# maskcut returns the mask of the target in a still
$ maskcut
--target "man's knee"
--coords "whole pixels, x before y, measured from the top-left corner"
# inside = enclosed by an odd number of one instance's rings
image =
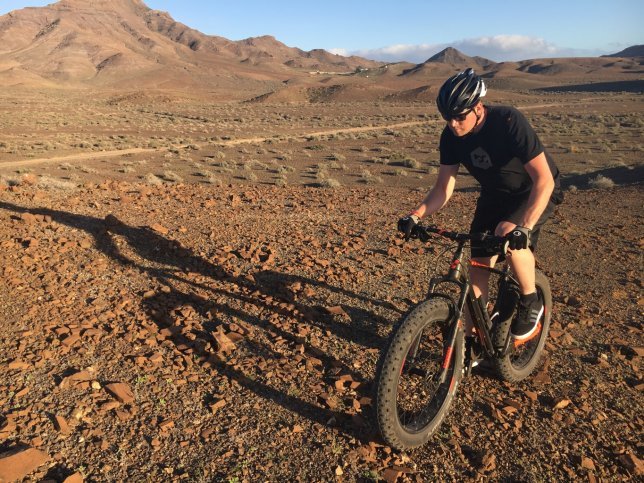
[[[517,226],[515,223],[508,221],[501,221],[497,226],[495,230],[495,236],[499,236],[501,237],[505,236],[509,233]]]

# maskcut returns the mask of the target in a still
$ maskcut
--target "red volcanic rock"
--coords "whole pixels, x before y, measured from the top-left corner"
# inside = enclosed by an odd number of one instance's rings
[[[34,448],[28,448],[0,454],[0,481],[7,482],[12,482],[17,480],[21,480],[27,476],[32,472],[49,461],[49,456],[45,453]]]

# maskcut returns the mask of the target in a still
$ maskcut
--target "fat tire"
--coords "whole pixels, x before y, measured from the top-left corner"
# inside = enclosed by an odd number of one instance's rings
[[[464,339],[462,327],[458,327],[453,353],[450,359],[450,373],[447,381],[440,385],[433,397],[434,401],[427,401],[427,408],[433,403],[437,408],[436,413],[420,428],[409,428],[401,421],[398,405],[398,386],[400,382],[402,370],[411,347],[424,330],[431,330],[433,334],[442,334],[439,341],[433,340],[429,346],[438,345],[435,349],[439,354],[443,351],[443,340],[453,316],[450,301],[441,297],[429,299],[415,307],[393,330],[388,346],[382,354],[377,367],[376,384],[376,405],[377,419],[381,435],[386,443],[393,448],[401,450],[417,447],[427,442],[436,431],[446,415],[454,397],[459,383],[463,375],[464,351]],[[426,376],[423,381],[430,381]]]
[[[548,279],[541,271],[536,270],[535,279],[538,295],[544,304],[545,309],[540,332],[534,339],[528,341],[516,350],[513,346],[513,340],[510,341],[510,348],[504,357],[494,359],[495,367],[500,377],[504,380],[511,382],[519,382],[530,376],[539,363],[549,331],[552,313],[552,298],[550,286]],[[496,347],[502,347],[510,331],[513,315],[505,320],[498,323],[493,331],[493,342]]]

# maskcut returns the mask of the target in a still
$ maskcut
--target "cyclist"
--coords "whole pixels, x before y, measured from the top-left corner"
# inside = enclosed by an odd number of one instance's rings
[[[438,109],[447,124],[440,138],[440,165],[437,181],[420,204],[408,215],[399,220],[398,229],[408,237],[419,220],[436,212],[448,202],[454,190],[459,164],[463,165],[482,186],[469,232],[492,232],[499,236],[506,236],[509,242],[508,260],[519,282],[521,293],[517,312],[511,324],[511,333],[515,340],[527,340],[534,334],[544,309],[536,293],[534,251],[537,245],[540,229],[562,199],[559,183],[559,171],[550,155],[545,151],[537,135],[524,116],[516,108],[505,106],[486,106],[482,101],[487,89],[482,79],[470,68],[449,78],[441,87],[436,100]],[[470,271],[475,296],[488,299],[489,271],[473,266]],[[488,266],[494,266],[499,256],[472,242],[472,261]],[[472,321],[466,321],[465,334],[472,337]]]

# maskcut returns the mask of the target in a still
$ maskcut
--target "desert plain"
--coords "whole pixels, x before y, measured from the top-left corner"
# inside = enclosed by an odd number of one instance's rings
[[[373,406],[373,379],[377,360],[394,323],[425,296],[429,277],[448,263],[440,243],[402,242],[394,227],[434,183],[438,167],[438,138],[444,125],[433,102],[440,75],[397,89],[348,82],[346,75],[298,72],[297,89],[258,87],[255,80],[239,88],[139,88],[124,81],[117,86],[56,86],[15,82],[0,92],[0,475],[10,481],[514,481],[634,481],[642,477],[642,356],[642,246],[643,113],[642,84],[609,73],[588,83],[582,73],[563,70],[527,84],[524,77],[491,76],[488,104],[513,104],[527,116],[561,170],[565,199],[543,231],[537,260],[551,281],[555,305],[551,332],[542,364],[531,378],[513,385],[480,368],[465,380],[441,431],[423,448],[400,453],[387,447],[378,435]],[[463,171],[451,202],[430,221],[449,229],[467,229],[477,196],[477,184]],[[462,57],[441,67],[440,74],[464,68]]]

